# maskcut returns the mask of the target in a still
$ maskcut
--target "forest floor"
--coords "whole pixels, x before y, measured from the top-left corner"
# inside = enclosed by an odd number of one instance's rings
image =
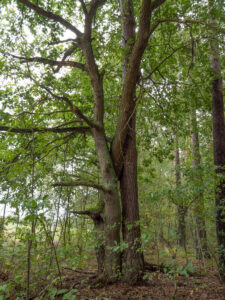
[[[136,285],[131,285],[119,282],[100,286],[95,283],[96,279],[96,269],[94,269],[92,265],[89,265],[90,269],[77,269],[73,270],[69,268],[63,268],[61,274],[63,279],[62,284],[56,283],[51,285],[54,290],[62,291],[60,295],[50,295],[46,288],[46,282],[42,282],[42,283],[30,299],[53,300],[51,299],[62,300],[116,300],[152,300],[176,300],[184,299],[209,300],[225,300],[225,285],[222,285],[219,281],[216,268],[211,263],[204,262],[204,267],[197,260],[192,260],[192,263],[195,267],[194,274],[187,277],[172,273],[164,273],[159,271],[151,272],[146,272],[144,281]],[[11,300],[23,298],[17,298],[15,291],[10,298],[5,298]],[[0,285],[2,284],[2,280],[0,280]]]
[[[214,300],[225,300],[225,285],[221,285],[215,273],[215,270],[211,270],[204,275],[196,275],[188,277],[182,276],[178,276],[174,279],[169,278],[166,274],[158,272],[151,273],[147,273],[148,277],[144,282],[136,285],[131,285],[120,282],[105,286],[99,287],[93,287],[91,284],[91,278],[94,277],[93,271],[83,270],[70,271],[66,270],[63,288],[72,289],[76,289],[75,295],[77,299],[121,300],[140,300],[144,299],[165,300],[179,299]],[[63,299],[59,297],[55,299]],[[90,280],[87,280],[88,276]]]

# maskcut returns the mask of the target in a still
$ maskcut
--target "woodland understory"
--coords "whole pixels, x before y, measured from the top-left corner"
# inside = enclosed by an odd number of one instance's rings
[[[0,272],[0,300],[9,299],[191,299],[224,299],[225,285],[225,134],[223,93],[225,29],[225,11],[223,1],[163,0],[64,0],[2,0],[0,4],[0,34],[2,46],[0,50]]]

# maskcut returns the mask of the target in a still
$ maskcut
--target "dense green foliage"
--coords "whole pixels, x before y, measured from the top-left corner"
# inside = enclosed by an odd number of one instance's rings
[[[61,271],[64,267],[82,268],[90,264],[95,268],[94,252],[97,242],[92,223],[88,217],[75,215],[71,212],[96,209],[102,194],[91,186],[65,187],[53,187],[56,182],[90,182],[99,184],[102,180],[94,142],[84,119],[73,114],[76,106],[88,120],[94,120],[93,109],[94,98],[90,79],[85,70],[85,59],[83,53],[76,45],[76,36],[62,25],[38,14],[18,1],[3,0],[0,4],[0,33],[2,46],[0,50],[0,144],[1,211],[0,230],[0,273],[9,275],[14,279],[0,288],[0,299],[6,299],[15,288],[19,290],[17,299],[24,299],[27,286],[27,265],[30,269],[30,289],[34,295],[42,280],[49,284],[43,292],[49,291],[48,299],[54,299],[58,292],[51,289],[53,282],[63,280]],[[205,219],[209,254],[213,265],[218,263],[215,221],[214,189],[219,179],[215,174],[215,167],[213,163],[211,93],[211,75],[209,42],[211,32],[217,35],[220,53],[224,53],[224,10],[222,1],[215,1],[214,14],[216,25],[212,25],[208,19],[208,4],[203,1],[182,0],[178,1],[168,0],[152,15],[151,25],[152,33],[142,60],[136,96],[137,114],[138,181],[142,236],[142,247],[147,260],[155,260],[169,264],[180,256],[191,260],[195,255],[195,201],[201,194],[203,198],[202,213]],[[117,1],[108,1],[105,5],[97,11],[92,30],[92,44],[94,56],[99,69],[104,74],[105,114],[104,123],[109,149],[114,137],[121,101],[123,56],[126,51],[121,45],[122,40],[120,10]],[[83,31],[84,16],[81,1],[61,1],[43,0],[34,2],[44,9],[62,17]],[[187,248],[183,249],[177,245],[177,205],[186,207]],[[201,164],[193,168],[193,148],[191,142],[192,123],[191,118],[194,109],[197,113],[197,128],[200,144]],[[180,161],[179,167],[174,167],[175,134],[178,140]],[[74,61],[80,65],[76,68],[56,65],[53,61]],[[134,1],[135,19],[139,21],[140,1]],[[121,241],[112,251],[122,250],[128,246]],[[176,186],[175,170],[181,174],[181,184]],[[221,54],[221,69],[224,76],[224,58]],[[62,299],[73,299],[72,295],[66,296]],[[91,1],[85,1],[88,8]]]

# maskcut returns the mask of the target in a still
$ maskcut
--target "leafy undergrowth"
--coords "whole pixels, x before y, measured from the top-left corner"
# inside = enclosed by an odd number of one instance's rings
[[[56,278],[53,282],[47,284],[43,282],[35,292],[31,295],[30,299],[43,300],[50,300],[54,299],[59,300],[97,299],[112,300],[119,300],[158,299],[156,300],[177,299],[216,300],[216,299],[221,300],[225,299],[225,285],[220,284],[215,268],[211,266],[209,266],[203,271],[196,266],[194,274],[190,276],[181,275],[185,267],[172,270],[165,273],[159,271],[146,273],[144,282],[135,285],[131,285],[119,282],[105,286],[96,285],[96,270],[82,269],[73,270],[69,268],[64,268],[62,271],[62,280],[61,284]],[[7,295],[3,299],[26,299],[18,295],[22,293],[17,286]],[[0,288],[7,284],[7,281],[2,279]]]

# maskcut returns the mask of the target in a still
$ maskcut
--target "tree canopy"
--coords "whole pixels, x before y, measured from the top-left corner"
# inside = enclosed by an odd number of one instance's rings
[[[219,278],[224,279],[225,270],[223,200],[224,161],[222,161],[224,132],[214,133],[224,127],[223,122],[215,123],[223,106],[222,83],[224,72],[224,12],[223,1],[159,0],[122,0],[118,1],[96,0],[63,1],[41,0],[2,0],[0,5],[1,13],[0,33],[2,46],[0,52],[1,83],[0,94],[0,169],[3,215],[5,221],[6,206],[18,225],[21,213],[27,232],[28,249],[27,270],[27,300],[30,292],[30,273],[38,228],[42,228],[55,254],[57,269],[60,277],[60,265],[54,238],[66,246],[75,222],[81,224],[81,230],[75,233],[80,241],[84,238],[83,216],[88,216],[87,228],[91,228],[92,220],[99,275],[103,273],[107,282],[121,279],[127,282],[136,282],[143,277],[146,264],[145,253],[146,229],[149,233],[159,226],[158,238],[165,244],[164,231],[168,229],[167,244],[177,243],[187,251],[188,242],[186,220],[194,219],[197,235],[193,235],[199,259],[218,256],[211,251],[216,242],[215,224],[217,224]],[[217,100],[221,102],[221,107],[216,110]],[[163,221],[164,215],[168,220],[168,227]],[[57,232],[60,224],[65,230]],[[213,232],[212,240],[206,238]],[[176,222],[176,231],[171,225]],[[171,233],[174,229],[176,237]]]

